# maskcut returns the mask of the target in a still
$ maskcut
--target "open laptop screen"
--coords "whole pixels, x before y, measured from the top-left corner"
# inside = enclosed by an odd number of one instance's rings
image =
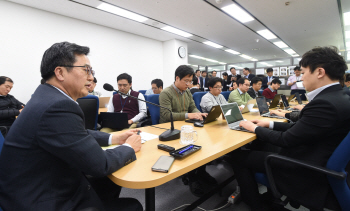
[[[284,106],[285,107],[289,107],[289,104],[287,99],[285,95],[283,95],[281,96]]]
[[[298,104],[302,104],[302,101],[299,93],[297,92],[296,91],[295,95],[297,99],[298,103]]]
[[[243,117],[238,107],[237,103],[228,103],[230,104],[221,105],[221,107],[227,122],[229,124],[239,121],[242,121],[243,119]]]
[[[256,99],[260,114],[261,115],[269,112],[269,109],[267,104],[266,101],[265,97],[257,97]]]

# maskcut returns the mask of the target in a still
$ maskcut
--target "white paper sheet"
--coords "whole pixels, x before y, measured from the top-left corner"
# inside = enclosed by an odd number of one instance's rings
[[[159,139],[157,138],[160,136],[144,132],[142,132],[140,133],[141,139],[141,143],[145,143],[147,141],[155,139]],[[120,146],[121,145],[110,145],[112,146],[102,147],[103,150],[112,149],[113,149]]]

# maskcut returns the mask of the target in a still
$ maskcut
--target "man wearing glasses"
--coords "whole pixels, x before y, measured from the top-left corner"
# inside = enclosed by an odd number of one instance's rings
[[[250,83],[249,79],[245,78],[241,78],[237,81],[238,87],[238,88],[230,93],[228,101],[229,103],[236,102],[240,108],[241,109],[243,109],[247,102],[253,98],[246,92],[249,90]]]
[[[85,130],[84,115],[76,100],[87,95],[94,75],[88,58],[89,48],[66,42],[54,44],[44,53],[41,64],[41,76],[47,82],[38,87],[28,103],[12,126],[5,141],[0,158],[0,199],[2,209],[9,210],[143,210],[141,204],[135,199],[119,199],[120,187],[110,181],[106,176],[137,159],[135,153],[141,149],[141,138],[137,130],[131,130],[127,132],[113,135],[97,131]],[[119,144],[119,147],[103,151],[100,146],[107,146],[111,144]]]
[[[145,95],[157,94],[161,94],[160,93],[163,89],[163,81],[160,79],[156,79],[152,80],[151,84],[152,88],[146,91]]]
[[[175,82],[171,85],[162,91],[159,97],[159,101],[160,105],[169,108],[172,112],[174,122],[175,121],[183,120],[188,119],[196,119],[203,120],[203,116],[207,116],[207,113],[202,113],[197,109],[188,86],[194,82],[192,80],[194,72],[190,66],[185,65],[181,65],[176,69],[175,74]],[[170,114],[168,110],[164,109],[160,109],[160,123],[170,122]]]
[[[222,96],[221,92],[223,88],[222,85],[222,79],[217,77],[213,77],[215,78],[211,78],[208,82],[209,89],[210,91],[202,97],[200,105],[203,112],[208,114],[213,106],[227,104],[227,102],[223,95]]]

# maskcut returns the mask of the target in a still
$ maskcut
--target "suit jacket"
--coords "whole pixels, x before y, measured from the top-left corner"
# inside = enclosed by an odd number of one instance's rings
[[[207,77],[205,78],[205,82],[204,87],[203,86],[203,77],[200,77],[200,87],[202,90],[205,86],[205,88],[208,88],[208,84],[209,78]]]
[[[249,74],[248,77],[249,81],[253,80],[251,79],[255,77],[255,75],[253,74]],[[244,76],[243,76],[244,78],[246,77]]]
[[[14,123],[6,138],[0,158],[0,206],[5,210],[77,210],[89,207],[95,207],[100,210],[104,210],[102,203],[86,178],[85,174],[97,177],[103,177],[108,175],[136,159],[134,150],[127,146],[121,146],[114,149],[103,151],[99,145],[107,145],[110,134],[97,131],[85,130],[84,115],[78,104],[64,95],[53,86],[45,84],[39,86],[26,106]]]
[[[230,85],[231,83],[231,81],[232,75],[229,75],[228,78],[228,80],[227,80]],[[241,77],[241,75],[236,74],[237,80],[236,81],[240,79]],[[232,85],[231,86],[232,88]]]
[[[247,92],[254,100],[256,97],[259,97],[263,95],[258,91],[258,96],[256,96],[254,89],[252,87],[250,88],[249,89]]]
[[[231,82],[229,80],[229,82],[223,79],[222,80],[222,84],[223,88],[222,91],[228,91],[229,87],[227,86],[229,86]]]
[[[258,139],[282,147],[282,149],[279,154],[313,164],[322,166],[326,166],[327,161],[334,151],[350,130],[350,97],[344,93],[340,85],[335,85],[325,89],[321,92],[301,110],[297,123],[286,123],[274,122],[274,129],[272,130],[265,128],[257,127],[255,131]],[[271,169],[279,169],[273,172],[279,190],[283,194],[285,193],[293,199],[297,199],[310,208],[320,209],[317,203],[326,201],[327,194],[331,192],[326,176],[291,164],[287,164],[283,162],[273,162],[274,165]]]
[[[267,84],[268,82],[268,77],[264,77],[262,81],[262,88],[265,89],[269,86]],[[273,76],[272,75],[272,79],[278,78],[279,77]]]

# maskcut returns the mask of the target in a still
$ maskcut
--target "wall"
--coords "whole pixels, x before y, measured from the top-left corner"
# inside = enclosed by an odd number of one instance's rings
[[[53,44],[57,42],[67,41],[90,47],[90,61],[93,68],[96,72],[96,77],[98,81],[96,89],[102,92],[104,96],[110,96],[111,94],[103,89],[103,83],[111,83],[117,89],[116,77],[125,71],[133,77],[133,86],[134,90],[145,89],[151,88],[151,82],[155,77],[163,78],[163,46],[162,42],[132,34],[86,22],[36,9],[5,1],[0,1],[0,37],[0,62],[1,70],[0,75],[8,76],[14,80],[14,87],[10,94],[14,95],[17,99],[25,103],[29,100],[31,95],[39,84],[41,79],[40,70],[40,65],[43,53],[47,49]]]

